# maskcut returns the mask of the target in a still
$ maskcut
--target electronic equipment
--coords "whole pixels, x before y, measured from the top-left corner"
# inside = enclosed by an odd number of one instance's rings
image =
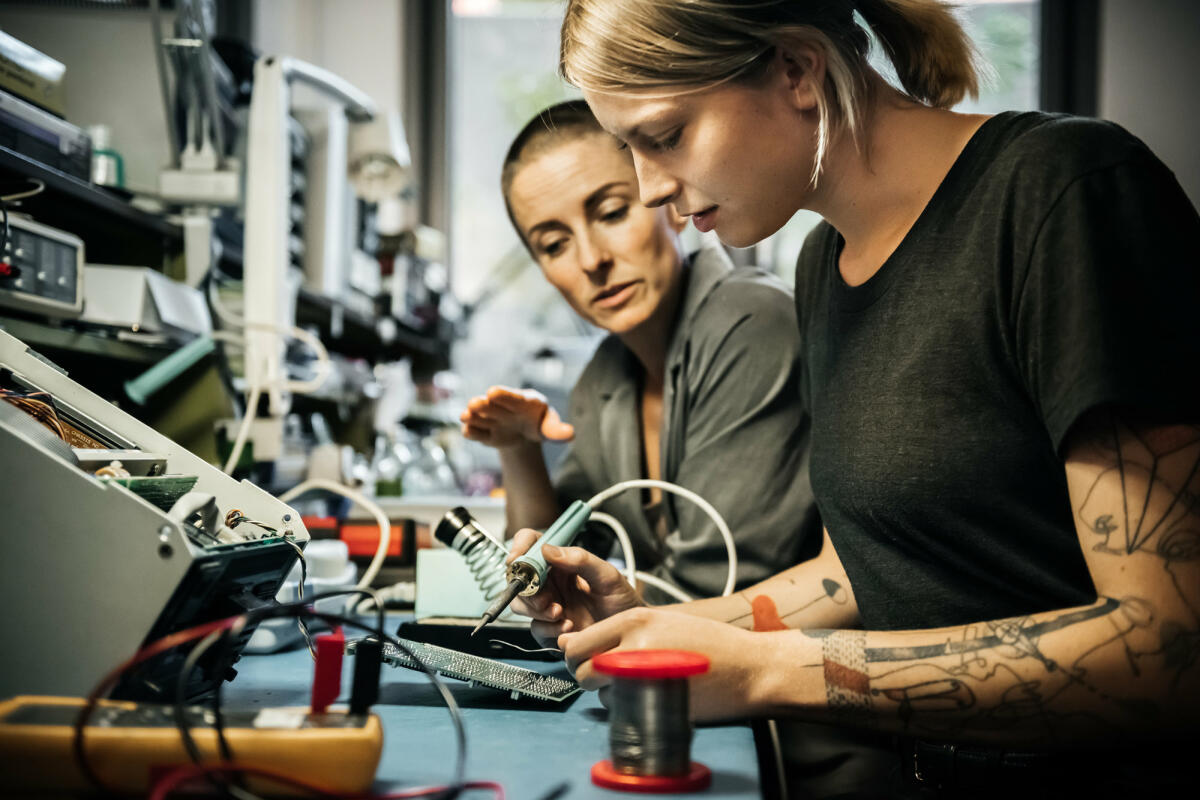
[[[504,612],[517,596],[529,596],[537,592],[546,578],[549,568],[542,555],[544,545],[568,546],[585,526],[592,512],[591,506],[577,499],[567,509],[543,534],[527,552],[514,560],[507,568],[506,575],[508,585],[485,611],[473,634],[477,632]]]
[[[439,675],[507,692],[515,700],[522,696],[544,701],[562,702],[583,690],[573,679],[542,674],[538,672],[450,649],[403,639],[398,640],[427,666]],[[424,672],[423,668],[407,654],[389,642],[383,644],[383,660],[391,665]],[[346,643],[346,653],[355,653],[359,639]]]
[[[65,65],[6,33],[0,30],[0,90],[8,91],[24,100],[62,117],[65,113]]]
[[[136,334],[143,341],[149,337],[170,341],[189,341],[195,337],[211,334],[212,326],[206,301],[199,290],[171,279],[151,269],[143,267],[87,264],[84,268],[84,306],[78,322],[116,330],[122,335]]]
[[[0,697],[16,694],[86,695],[100,677],[145,644],[182,629],[270,605],[309,536],[297,513],[253,484],[236,481],[79,384],[13,336],[0,331],[0,506],[3,510],[5,542],[0,565],[0,621],[15,643],[0,659]],[[112,698],[147,701],[174,699],[174,680],[189,649],[177,648],[141,663],[124,675],[111,692]],[[188,697],[202,696],[234,674],[228,663],[206,653],[187,688]],[[255,626],[251,623],[231,645],[235,660]]]
[[[222,713],[225,736],[239,764],[264,766],[336,792],[361,794],[371,788],[382,751],[382,726],[374,714],[354,714],[333,710],[314,715],[308,708],[261,708],[252,710],[226,710]],[[83,740],[88,764],[107,788],[124,793],[147,794],[155,777],[191,763],[180,737],[172,706],[101,701],[92,715]],[[76,791],[90,788],[73,755],[73,725],[84,703],[81,698],[21,696],[0,703],[0,772],[7,790]],[[185,712],[193,738],[205,761],[217,761],[218,753],[211,709],[187,706]],[[249,780],[251,790],[279,794],[279,785]]]
[[[90,180],[92,146],[90,138],[82,129],[5,91],[0,90],[0,145],[44,165],[86,182]]]
[[[10,266],[0,276],[0,306],[60,317],[76,317],[83,309],[84,246],[79,237],[10,212],[8,216],[8,233],[1,259]]]

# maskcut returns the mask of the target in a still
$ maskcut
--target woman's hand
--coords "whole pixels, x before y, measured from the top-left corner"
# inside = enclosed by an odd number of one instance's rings
[[[580,631],[566,633],[558,638],[568,666],[584,689],[599,689],[602,702],[607,700],[607,688],[612,678],[595,670],[591,660],[595,655],[611,650],[674,649],[698,652],[708,656],[711,661],[709,672],[690,678],[690,714],[693,720],[706,722],[742,718],[767,713],[770,709],[767,686],[778,677],[780,664],[790,663],[775,652],[796,638],[796,632],[754,633],[715,620],[663,609],[637,608],[618,614]],[[798,674],[804,661],[796,661],[793,667]]]
[[[539,442],[543,440],[566,441],[574,438],[573,426],[563,422],[557,412],[549,406],[544,396],[534,390],[520,390],[499,386],[492,386],[485,395],[472,398],[460,417],[464,437],[501,450],[529,442]]]
[[[614,566],[582,548],[545,546],[541,551],[550,568],[546,582],[536,595],[516,598],[511,606],[516,612],[534,618],[530,630],[543,645],[552,646],[561,634],[581,630],[622,611],[643,605],[641,597]],[[513,538],[508,563],[529,550],[541,534],[535,530],[523,529]]]

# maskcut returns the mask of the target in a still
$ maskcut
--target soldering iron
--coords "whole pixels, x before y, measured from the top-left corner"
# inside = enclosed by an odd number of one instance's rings
[[[541,553],[546,544],[562,547],[569,545],[583,528],[592,512],[592,508],[587,503],[576,500],[568,508],[544,533],[527,552],[509,564],[506,571],[507,587],[485,611],[480,622],[472,632],[472,636],[503,613],[517,596],[529,596],[535,594],[544,583],[550,568]]]

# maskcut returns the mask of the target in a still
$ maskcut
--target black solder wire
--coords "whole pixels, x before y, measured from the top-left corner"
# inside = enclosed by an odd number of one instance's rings
[[[691,726],[688,717],[688,683],[686,678],[656,679],[641,679],[616,677],[611,696],[612,714],[609,731],[610,753],[614,769],[620,772],[642,775],[685,775],[690,767]]]

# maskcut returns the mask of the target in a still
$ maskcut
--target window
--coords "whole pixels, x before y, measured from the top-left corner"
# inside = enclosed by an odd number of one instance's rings
[[[994,113],[1006,110],[1032,110],[1038,108],[1039,88],[1039,70],[1040,2],[1036,0],[959,0],[959,12],[991,73],[985,80],[977,100],[968,99],[955,109],[970,113]],[[752,260],[774,271],[790,284],[794,278],[794,267],[805,237],[821,219],[816,213],[801,210],[776,234],[757,245]],[[877,69],[894,81],[894,73],[876,46],[872,60]]]
[[[452,0],[449,6],[448,51],[450,234],[454,292],[468,304],[480,305],[471,334],[491,356],[472,358],[479,380],[518,381],[512,365],[521,364],[520,357],[560,337],[588,336],[589,331],[537,272],[507,220],[499,188],[499,173],[507,145],[523,124],[544,106],[579,94],[557,77],[558,40],[563,0]],[[960,0],[959,9],[993,74],[977,101],[962,103],[960,110],[976,112],[1037,108],[1040,0]],[[816,214],[801,211],[784,229],[739,259],[772,269],[789,281],[804,236],[817,222]]]

